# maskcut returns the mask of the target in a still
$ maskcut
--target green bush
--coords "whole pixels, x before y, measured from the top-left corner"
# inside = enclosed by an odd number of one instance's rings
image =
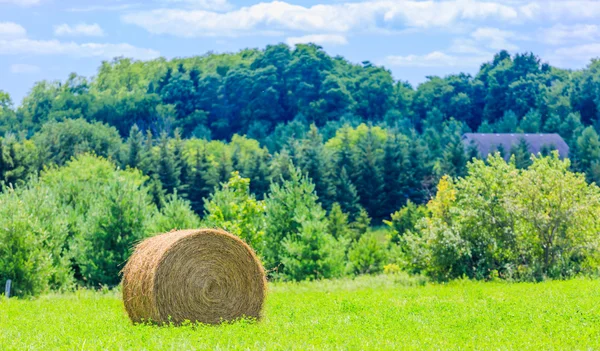
[[[382,272],[384,266],[387,262],[387,247],[386,243],[379,241],[375,233],[371,232],[361,236],[359,240],[352,245],[348,253],[349,268],[352,273],[359,274],[370,274]]]
[[[263,201],[258,201],[250,192],[250,180],[246,178],[242,178],[238,172],[233,172],[231,177],[227,183],[221,185],[205,202],[205,210],[206,214],[203,224],[210,227],[216,227],[221,228],[241,238],[245,241],[261,255],[264,250],[265,212],[265,205]]]
[[[164,233],[176,229],[194,229],[200,227],[200,219],[192,210],[189,202],[181,197],[176,193],[168,195],[166,201],[160,210],[155,212],[150,221],[151,222],[149,232],[151,234],[155,234]]]
[[[120,282],[119,272],[129,256],[135,243],[150,234],[150,219],[157,211],[151,200],[147,190],[143,185],[146,178],[136,169],[120,170],[110,161],[100,157],[84,154],[76,157],[60,168],[55,167],[42,172],[41,181],[55,193],[68,216],[69,226],[67,244],[73,256],[73,267],[80,282],[90,286],[106,285],[113,286]]]
[[[281,185],[274,182],[271,186],[271,192],[265,201],[266,205],[265,257],[267,268],[275,270],[277,275],[286,279],[299,280],[337,277],[343,275],[345,245],[343,240],[337,241],[327,230],[327,222],[325,218],[325,212],[319,203],[314,191],[314,185],[296,169],[291,168],[290,173],[290,180],[284,180]]]
[[[392,243],[399,243],[404,235],[409,232],[414,232],[417,225],[421,219],[427,216],[427,210],[426,206],[419,206],[408,200],[407,205],[391,215],[391,221],[384,220],[384,223],[388,225],[391,229],[391,234],[390,238]]]
[[[102,188],[95,191],[97,199],[84,216],[78,218],[78,225],[81,233],[74,238],[74,249],[75,261],[80,271],[81,276],[86,285],[95,286],[103,285],[114,286],[118,285],[120,281],[120,271],[132,252],[134,245],[142,239],[148,236],[149,220],[151,216],[155,211],[146,190],[131,181],[112,179]]]
[[[16,190],[11,188],[5,190],[0,196],[0,284],[10,278],[13,282],[13,296],[25,296],[36,295],[46,292],[50,289],[59,289],[68,287],[72,282],[72,275],[69,264],[69,256],[64,247],[68,231],[68,222],[55,195],[46,187],[42,186],[36,181],[32,181],[31,185],[26,188]]]
[[[454,180],[445,177],[439,182],[437,195],[428,205],[430,216],[421,221],[419,231],[405,236],[402,241],[407,249],[407,268],[416,272],[423,272],[442,280],[465,276],[478,279],[505,278],[520,280],[538,280],[546,278],[563,278],[586,273],[597,273],[600,242],[598,235],[600,228],[600,189],[594,184],[586,184],[585,175],[569,172],[570,164],[568,160],[561,161],[556,152],[552,156],[532,158],[532,165],[526,169],[518,169],[513,159],[509,164],[498,155],[489,157],[487,161],[477,160],[470,164],[468,176]]]

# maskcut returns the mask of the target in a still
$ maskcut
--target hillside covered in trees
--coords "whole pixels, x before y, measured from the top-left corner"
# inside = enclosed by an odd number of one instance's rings
[[[250,190],[261,200],[271,183],[290,178],[290,162],[300,168],[314,183],[320,202],[328,212],[336,201],[353,221],[365,210],[377,224],[410,201],[419,204],[425,203],[435,192],[435,187],[442,175],[461,176],[466,174],[468,160],[478,156],[476,150],[464,147],[459,137],[466,131],[491,132],[559,133],[570,146],[571,169],[586,173],[588,181],[600,181],[600,61],[594,60],[584,70],[572,71],[552,67],[531,53],[511,55],[504,51],[498,53],[491,62],[484,62],[475,76],[461,73],[444,77],[431,77],[417,87],[393,78],[390,72],[367,61],[355,65],[341,57],[332,57],[316,45],[298,45],[293,48],[281,44],[229,54],[214,54],[169,60],[136,61],[120,58],[101,64],[95,77],[87,78],[74,73],[62,82],[43,81],[36,84],[19,107],[14,105],[8,94],[0,91],[0,180],[8,185],[22,183],[50,164],[63,165],[76,154],[88,152],[110,158],[121,168],[138,168],[146,177],[145,181],[156,205],[162,206],[166,196],[175,192],[189,201],[197,214],[204,213],[204,201],[219,183],[227,182],[233,170],[250,179]],[[526,168],[531,162],[526,146],[504,151],[514,154],[517,168]]]

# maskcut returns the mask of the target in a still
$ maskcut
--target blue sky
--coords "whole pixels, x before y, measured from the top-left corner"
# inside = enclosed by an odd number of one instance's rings
[[[532,51],[545,61],[562,68],[583,68],[593,57],[600,57],[600,0],[429,0],[360,0],[356,1],[292,0],[265,2],[245,0],[106,0],[102,1],[48,0],[0,0],[0,89],[9,92],[17,105],[37,80],[65,79],[71,71],[92,77],[101,61],[117,56],[150,59],[161,56],[169,58],[202,54],[208,52],[232,52],[249,47],[263,48],[266,44],[316,42],[332,55],[341,55],[354,62],[367,60],[388,67],[396,79],[407,80],[415,85],[425,80],[427,75],[443,75],[459,72],[475,73],[480,63],[490,59],[496,51],[504,49],[514,52]]]

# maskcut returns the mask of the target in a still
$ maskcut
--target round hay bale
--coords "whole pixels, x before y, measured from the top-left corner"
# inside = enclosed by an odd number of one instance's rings
[[[187,320],[200,323],[214,324],[246,317],[259,319],[266,293],[266,281],[264,269],[252,249],[239,238],[221,230],[213,229],[175,231],[149,238],[138,245],[123,270],[122,292],[125,308],[132,322],[173,323],[177,325]]]

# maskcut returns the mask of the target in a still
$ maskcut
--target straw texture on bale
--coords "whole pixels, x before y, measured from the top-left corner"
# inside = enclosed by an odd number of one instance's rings
[[[237,237],[221,230],[213,229],[200,229],[176,231],[156,236],[139,243],[123,271],[122,291],[125,308],[131,320],[136,323],[140,322],[169,323],[180,324],[186,320],[211,324],[234,320],[243,317],[260,318],[266,291],[266,281],[264,269],[251,248]]]

